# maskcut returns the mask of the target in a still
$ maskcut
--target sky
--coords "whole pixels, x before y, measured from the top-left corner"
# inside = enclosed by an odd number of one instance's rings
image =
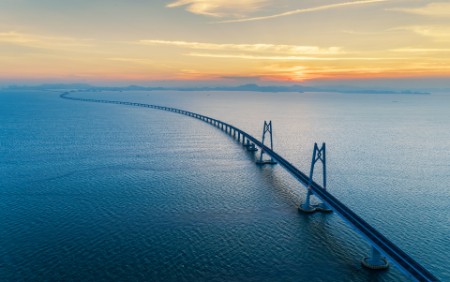
[[[131,82],[176,81],[182,83],[197,81],[212,81],[222,83],[260,82],[285,83],[332,81],[375,80],[426,81],[450,79],[450,1],[398,0],[149,0],[0,0],[0,81],[7,82],[27,81],[114,82]]]

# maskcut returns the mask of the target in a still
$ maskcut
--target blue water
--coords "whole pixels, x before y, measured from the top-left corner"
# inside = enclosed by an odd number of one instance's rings
[[[62,100],[57,92],[0,91],[0,281],[408,281],[407,277],[394,267],[385,272],[374,272],[362,268],[359,261],[368,253],[369,245],[336,215],[304,215],[295,209],[305,196],[305,190],[280,167],[259,167],[254,164],[255,155],[243,150],[239,144],[220,131],[200,121],[176,114],[143,108]],[[314,142],[327,142],[328,190],[442,280],[449,280],[450,226],[450,129],[450,95],[345,95],[337,94],[189,92],[74,93],[78,96],[141,102],[176,107],[211,116],[232,124],[256,136],[260,136],[264,119],[273,121],[275,150],[304,171],[308,171]]]

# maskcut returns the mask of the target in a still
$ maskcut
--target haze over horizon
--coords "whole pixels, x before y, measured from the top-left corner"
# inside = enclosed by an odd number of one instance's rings
[[[360,83],[385,83],[393,85],[425,85],[449,87],[450,69],[450,3],[445,1],[399,0],[317,1],[259,0],[228,1],[222,0],[185,0],[141,1],[105,0],[72,2],[51,0],[36,1],[28,0],[6,0],[0,2],[0,83],[37,82],[136,83],[210,84],[238,84],[259,82],[263,84],[338,84],[356,80]]]

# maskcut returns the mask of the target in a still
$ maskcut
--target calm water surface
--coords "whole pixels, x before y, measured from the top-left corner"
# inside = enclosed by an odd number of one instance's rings
[[[305,190],[280,167],[259,167],[254,164],[255,155],[243,150],[239,144],[217,129],[197,120],[168,112],[125,106],[61,100],[58,92],[40,92],[0,91],[0,281],[408,281],[396,267],[381,273],[360,268],[360,259],[368,253],[369,245],[336,215],[300,215],[296,208],[305,197]],[[302,170],[308,171],[314,142],[327,142],[328,188],[332,193],[442,280],[449,280],[450,226],[450,95],[345,95],[335,94],[188,92],[73,93],[77,96],[140,102],[177,107],[218,118],[259,137],[264,120],[273,120],[275,150]]]

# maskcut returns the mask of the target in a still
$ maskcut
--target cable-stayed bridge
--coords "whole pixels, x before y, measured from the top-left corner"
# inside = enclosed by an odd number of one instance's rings
[[[69,96],[70,92],[65,92],[59,96],[65,99],[80,101],[113,104],[141,107],[162,110],[184,115],[198,119],[220,129],[242,144],[248,151],[261,151],[257,163],[259,165],[270,165],[279,164],[302,184],[307,188],[306,201],[299,206],[299,210],[306,213],[319,212],[334,212],[338,215],[365,239],[371,244],[372,248],[371,253],[361,261],[363,266],[371,269],[385,269],[389,266],[389,262],[396,266],[411,278],[417,281],[438,281],[438,279],[426,269],[354,212],[330,193],[326,189],[326,154],[325,143],[320,147],[315,144],[309,177],[273,150],[272,133],[272,122],[264,122],[262,140],[260,141],[244,131],[234,126],[220,120],[192,112],[175,108],[141,103],[96,99],[81,98]],[[313,181],[314,167],[317,162],[321,162],[323,167],[323,186]],[[313,194],[323,202],[318,205],[311,205],[309,199]],[[265,143],[266,133],[270,138],[270,145],[266,147]],[[271,159],[264,159],[265,154]]]

